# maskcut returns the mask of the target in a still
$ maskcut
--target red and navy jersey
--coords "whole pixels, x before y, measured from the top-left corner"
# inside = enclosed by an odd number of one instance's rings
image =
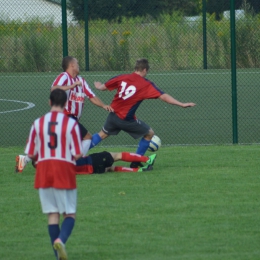
[[[143,100],[148,99],[155,99],[165,93],[158,88],[154,83],[141,76],[136,73],[130,74],[125,74],[117,76],[111,79],[105,83],[106,88],[111,91],[117,88],[117,92],[115,95],[111,105],[118,117],[124,120],[131,120],[136,119],[135,114],[137,109]]]
[[[91,98],[95,97],[95,95],[90,88],[87,83],[85,79],[79,76],[72,78],[69,73],[65,72],[63,72],[55,79],[52,85],[53,86],[67,86],[71,85],[75,82],[77,81],[81,81],[82,85],[83,86],[77,86],[72,89],[66,91],[68,101],[65,107],[65,113],[73,115],[79,119],[81,115],[83,110],[84,102],[85,98]]]
[[[77,121],[67,116],[63,113],[53,111],[35,120],[31,128],[28,141],[25,149],[25,153],[32,156],[38,155],[35,179],[35,188],[47,188],[51,187],[59,189],[76,189],[76,173],[74,156],[82,154],[82,149],[80,131]]]

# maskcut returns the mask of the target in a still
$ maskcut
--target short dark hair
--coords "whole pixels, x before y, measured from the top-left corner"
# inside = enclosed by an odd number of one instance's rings
[[[150,67],[149,64],[148,60],[144,58],[143,58],[136,60],[135,69],[134,67],[135,71],[143,71],[145,69],[148,71]]]
[[[68,69],[69,65],[75,58],[72,56],[68,56],[64,57],[62,61],[62,65],[63,71],[66,71]]]
[[[58,106],[62,108],[65,106],[67,99],[67,95],[65,91],[61,89],[54,89],[52,92],[51,90],[50,99],[51,106]]]

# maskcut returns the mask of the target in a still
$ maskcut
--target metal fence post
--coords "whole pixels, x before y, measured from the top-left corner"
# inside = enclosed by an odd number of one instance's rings
[[[68,56],[68,44],[67,27],[67,13],[66,0],[63,0],[61,1],[62,5],[62,34],[63,50],[63,57]]]
[[[203,0],[203,68],[206,69],[207,69],[207,29],[206,12],[206,0]]]
[[[232,90],[232,114],[233,134],[233,144],[237,144],[238,142],[238,138],[237,119],[237,85],[236,78],[237,80],[236,69],[236,31],[235,18],[236,20],[235,13],[235,5],[234,0],[230,0],[230,16],[231,46],[231,70]]]
[[[85,67],[86,71],[89,71],[89,42],[88,21],[88,0],[84,0],[84,12],[85,28]]]

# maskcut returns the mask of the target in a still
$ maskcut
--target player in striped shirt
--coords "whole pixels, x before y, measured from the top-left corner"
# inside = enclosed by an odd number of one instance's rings
[[[37,160],[37,164],[34,187],[39,190],[39,195],[43,213],[48,215],[48,230],[52,245],[55,250],[55,254],[58,259],[67,260],[67,254],[65,248],[65,244],[71,233],[74,226],[75,220],[77,197],[77,193],[75,167],[75,160],[82,158],[82,149],[80,131],[77,121],[66,116],[63,111],[67,98],[65,91],[57,89],[50,93],[50,99],[51,111],[43,116],[35,120],[31,128],[28,141],[24,152],[33,160]],[[59,225],[61,213],[64,218],[61,227]]]
[[[83,77],[79,76],[79,66],[78,62],[76,58],[71,56],[63,57],[62,63],[62,67],[64,72],[57,76],[52,85],[51,90],[58,89],[62,89],[66,92],[67,98],[67,102],[64,111],[65,114],[79,122],[80,131],[82,140],[83,154],[86,155],[88,151],[91,144],[91,140],[92,136],[85,127],[79,121],[83,110],[85,99],[89,99],[91,103],[104,109],[109,112],[113,112],[113,109],[109,105],[105,105],[93,92]],[[16,155],[16,163],[15,172],[22,172],[27,163],[31,161],[29,157],[22,155]]]
[[[109,90],[109,91],[116,90],[116,93],[110,107],[114,108],[114,113],[109,113],[105,123],[101,131],[93,135],[92,140],[91,148],[96,145],[104,139],[111,135],[117,135],[121,130],[127,133],[135,139],[141,138],[136,153],[142,155],[144,155],[154,134],[154,132],[150,126],[137,118],[135,114],[142,101],[146,99],[159,99],[169,104],[179,106],[183,108],[191,107],[195,106],[195,103],[183,103],[177,100],[168,94],[159,89],[154,83],[145,78],[149,69],[149,64],[147,59],[138,59],[136,63],[134,72],[130,74],[125,74],[114,77],[103,84],[99,82],[94,83],[97,89],[102,91]],[[134,168],[142,166],[139,162],[134,162],[129,166]]]
[[[83,110],[84,104],[85,99],[88,98],[91,103],[104,109],[107,111],[112,112],[113,110],[110,106],[106,105],[97,97],[95,95],[83,77],[79,76],[79,66],[78,62],[76,58],[71,56],[63,57],[62,63],[62,67],[64,72],[59,75],[54,81],[52,85],[51,90],[55,89],[60,88],[66,91],[68,101],[65,107],[65,113],[69,116],[77,120],[77,122],[80,118]],[[91,143],[91,139],[92,135],[88,131],[81,123],[79,123],[82,139],[83,154],[86,155],[89,149]]]

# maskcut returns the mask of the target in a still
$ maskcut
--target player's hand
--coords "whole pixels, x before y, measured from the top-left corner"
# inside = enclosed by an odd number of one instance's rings
[[[82,86],[82,82],[81,81],[77,81],[73,83],[74,88],[76,86]]]
[[[192,107],[196,106],[196,104],[194,103],[183,103],[183,107],[182,105],[183,108]]]
[[[114,112],[114,110],[111,106],[107,105],[104,105],[103,107],[106,111],[113,112]]]

